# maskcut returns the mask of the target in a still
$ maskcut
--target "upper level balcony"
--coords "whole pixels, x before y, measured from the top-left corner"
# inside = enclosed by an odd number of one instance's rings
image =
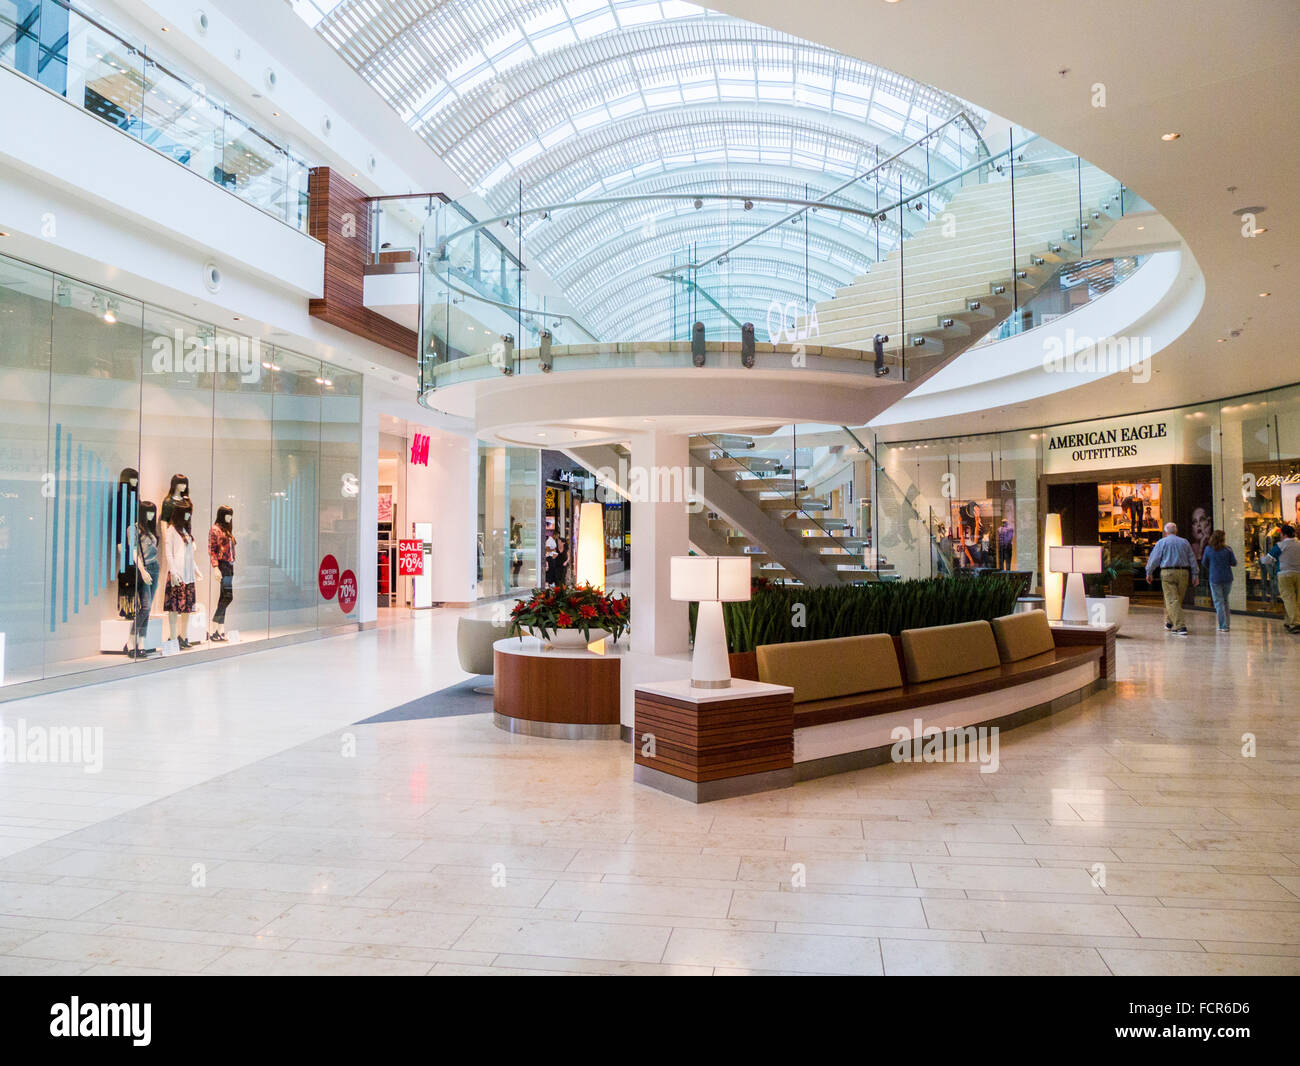
[[[421,268],[420,383],[423,402],[442,407],[461,386],[496,381],[494,390],[532,375],[616,370],[688,375],[698,369],[734,373],[737,386],[765,377],[879,391],[878,403],[891,402],[980,342],[1020,335],[1106,294],[1136,272],[1142,254],[1108,255],[1105,238],[1124,217],[1151,211],[1115,178],[1042,138],[1015,130],[1007,147],[992,153],[970,120],[962,113],[862,173],[820,191],[805,185],[801,197],[757,182],[752,188],[682,184],[636,195],[597,196],[561,203],[538,202],[522,187],[514,211],[476,220],[461,204],[430,202],[413,245]]]

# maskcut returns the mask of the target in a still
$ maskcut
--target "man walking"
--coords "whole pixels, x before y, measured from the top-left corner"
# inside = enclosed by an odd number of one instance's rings
[[[1165,629],[1179,636],[1187,636],[1183,607],[1183,601],[1190,582],[1194,586],[1198,580],[1195,557],[1190,544],[1187,540],[1177,535],[1177,525],[1171,522],[1164,526],[1164,537],[1153,547],[1146,566],[1147,580],[1151,579],[1152,572],[1159,569],[1165,609]]]
[[[1277,547],[1277,582],[1285,613],[1285,627],[1288,633],[1300,634],[1300,540],[1296,540],[1296,528],[1289,524],[1281,526],[1281,539]]]

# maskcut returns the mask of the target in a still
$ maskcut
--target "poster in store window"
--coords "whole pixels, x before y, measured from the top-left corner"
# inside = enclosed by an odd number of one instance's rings
[[[1300,529],[1300,483],[1286,483],[1281,486],[1282,514],[1282,521]]]
[[[413,577],[424,576],[424,557],[423,542],[417,539],[400,539],[399,544],[398,567],[399,576],[409,576]]]

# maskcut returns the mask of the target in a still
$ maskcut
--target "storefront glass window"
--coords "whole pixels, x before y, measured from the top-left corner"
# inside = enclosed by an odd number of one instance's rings
[[[181,640],[207,645],[214,632],[240,642],[346,624],[355,611],[355,597],[322,594],[321,556],[337,559],[337,578],[358,570],[357,481],[360,458],[361,376],[73,280],[0,256],[0,389],[5,399],[0,441],[0,684],[9,685],[126,662],[186,650]],[[179,550],[169,553],[166,527],[179,515]]]

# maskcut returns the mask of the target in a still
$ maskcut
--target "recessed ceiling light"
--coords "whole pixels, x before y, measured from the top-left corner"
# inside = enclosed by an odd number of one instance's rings
[[[1227,339],[1223,338],[1218,338],[1217,341],[1219,343],[1225,343]]]
[[[1272,294],[1269,292],[1260,292],[1259,295],[1260,298],[1266,298]]]
[[[1168,132],[1162,135],[1161,139],[1166,142],[1173,141],[1181,137],[1181,133],[1177,132]]]
[[[1140,231],[1144,230],[1146,226],[1142,225],[1140,225],[1136,228]]]
[[[1259,226],[1254,229],[1253,232],[1255,236],[1268,232],[1267,227]]]

